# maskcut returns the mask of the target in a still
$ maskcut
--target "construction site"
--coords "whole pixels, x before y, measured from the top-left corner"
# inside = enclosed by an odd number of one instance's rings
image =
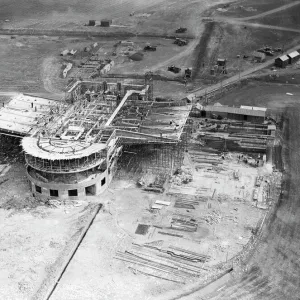
[[[300,176],[298,167],[300,74],[300,40],[291,23],[273,23],[279,13],[287,13],[300,6],[299,0],[292,3],[250,0],[206,2],[202,0],[185,3],[156,0],[150,5],[138,1],[103,3],[103,11],[91,0],[87,2],[85,8],[67,2],[48,16],[43,13],[53,5],[45,0],[38,3],[39,16],[26,11],[9,14],[14,5],[7,3],[0,24],[0,39],[7,41],[6,46],[0,46],[3,70],[9,66],[9,72],[0,71],[0,78],[3,83],[0,93],[0,204],[1,234],[0,261],[1,299],[65,300],[94,299],[162,300],[225,299],[299,299],[298,240],[298,201]]]

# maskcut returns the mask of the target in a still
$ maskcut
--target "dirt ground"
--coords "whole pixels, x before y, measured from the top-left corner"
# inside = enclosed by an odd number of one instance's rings
[[[274,213],[267,223],[257,247],[246,259],[243,265],[243,273],[237,274],[236,278],[225,285],[222,291],[217,291],[205,299],[240,299],[244,300],[249,299],[289,299],[294,300],[299,299],[299,266],[298,262],[299,254],[299,182],[298,151],[294,151],[299,148],[299,98],[298,96],[289,102],[286,109],[284,109],[285,128],[284,133],[284,140],[285,146],[283,155],[285,166],[287,176],[283,188],[283,197],[276,207]],[[279,98],[269,97],[270,101],[268,106],[283,107],[287,100],[283,99],[282,105],[278,105],[281,102]],[[285,89],[289,88],[293,93],[299,92],[299,87],[286,86],[276,87],[274,93],[280,89]],[[188,300],[197,299],[196,294],[187,298]],[[269,90],[263,100],[267,103],[266,97],[272,93]],[[245,95],[250,97],[250,88]],[[254,96],[255,97],[256,90],[253,86]]]
[[[78,251],[53,295],[53,299],[98,299],[100,294],[102,299],[154,299],[165,292],[178,289],[176,285],[168,282],[134,272],[134,265],[122,262],[115,259],[117,251],[131,250],[131,243],[149,243],[162,240],[165,247],[170,245],[184,248],[198,253],[207,254],[211,257],[204,265],[211,271],[204,273],[200,280],[205,280],[216,271],[214,267],[219,264],[231,259],[246,245],[265,213],[265,210],[258,209],[252,199],[255,180],[258,174],[264,175],[266,180],[270,175],[270,168],[266,166],[261,168],[253,168],[238,161],[237,154],[229,155],[225,159],[222,171],[200,169],[194,172],[192,182],[182,186],[171,185],[167,192],[160,194],[146,192],[136,187],[136,180],[116,178],[106,193],[101,196],[105,208],[97,217],[85,240]],[[170,217],[175,214],[189,215],[198,221],[198,232],[192,233],[167,229],[170,224]],[[189,197],[195,193],[210,200],[214,196],[209,202],[203,201],[195,211],[172,207],[178,197]],[[146,235],[135,234],[138,224],[159,225],[164,229],[150,228]],[[166,207],[155,213],[149,210],[156,200],[170,201],[171,205]],[[184,237],[169,236],[160,234],[160,230],[174,234],[180,234]],[[238,170],[240,177],[237,182],[233,177],[233,170]],[[262,198],[265,189],[263,185],[260,190],[259,203],[263,203]]]
[[[86,207],[87,203],[82,204],[77,207],[70,205],[56,208],[42,205],[31,195],[25,173],[24,163],[15,162],[15,156],[12,154],[7,156],[2,159],[2,163],[8,163],[9,167],[8,172],[1,172],[0,177],[1,194],[0,199],[0,237],[1,241],[0,252],[0,266],[1,270],[0,274],[0,278],[3,288],[0,288],[0,298],[9,300],[22,299],[31,299],[36,294],[42,283],[61,263],[60,259],[68,254],[68,246],[72,244],[90,212]]]

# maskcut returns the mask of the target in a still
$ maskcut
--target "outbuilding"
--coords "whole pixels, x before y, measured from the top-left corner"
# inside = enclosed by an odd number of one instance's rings
[[[94,20],[89,20],[88,26],[95,26],[96,25],[96,21]]]
[[[205,106],[204,108],[203,106],[203,110],[201,113],[202,117],[206,117],[210,118],[214,116],[236,120],[248,122],[259,123],[263,123],[265,120],[266,114],[266,110],[249,109],[233,107],[223,106]]]
[[[111,23],[112,25],[112,20],[110,19],[105,19],[101,20],[101,27],[110,27]]]
[[[300,57],[300,55],[298,51],[294,51],[292,52],[287,55],[289,59],[289,64],[291,64],[297,61]]]
[[[220,58],[218,59],[217,60],[217,65],[220,66],[226,66],[226,59]]]
[[[280,57],[275,59],[275,65],[276,67],[285,68],[289,63],[289,57],[286,55],[284,55]]]

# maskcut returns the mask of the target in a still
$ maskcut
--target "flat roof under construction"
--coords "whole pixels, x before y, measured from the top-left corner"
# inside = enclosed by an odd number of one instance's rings
[[[61,103],[59,101],[25,95],[23,94],[19,94],[12,97],[10,101],[3,107],[0,108],[0,131],[2,131],[23,136],[29,135],[34,127],[38,126],[41,121],[44,117],[48,116],[51,109]]]

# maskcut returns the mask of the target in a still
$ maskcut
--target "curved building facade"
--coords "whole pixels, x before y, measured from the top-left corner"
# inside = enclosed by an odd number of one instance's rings
[[[54,198],[74,200],[80,199],[84,199],[89,196],[98,195],[102,193],[107,187],[111,181],[116,169],[116,164],[118,156],[122,147],[116,148],[112,152],[110,147],[105,144],[87,144],[83,142],[73,141],[66,141],[55,138],[42,138],[38,139],[30,137],[25,137],[22,142],[27,166],[27,175],[30,182],[33,195],[41,199],[49,199]],[[110,148],[110,155],[108,156],[108,150]]]

